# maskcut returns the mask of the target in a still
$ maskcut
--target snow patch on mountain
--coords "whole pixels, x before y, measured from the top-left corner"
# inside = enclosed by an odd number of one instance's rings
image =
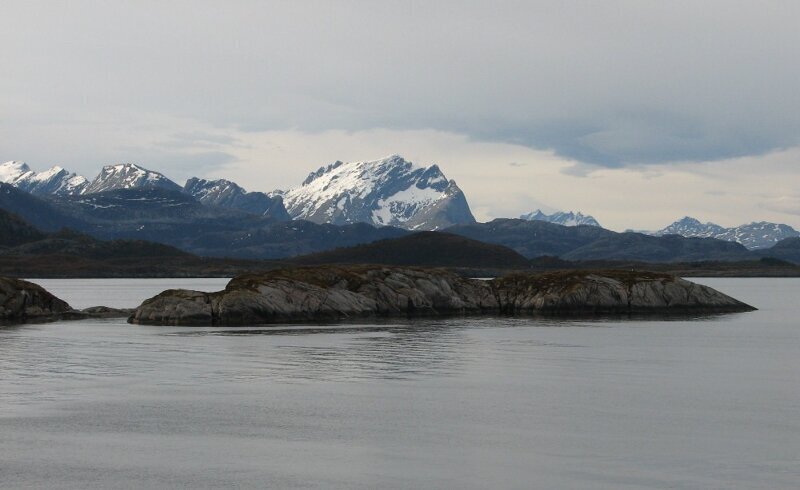
[[[421,209],[432,205],[437,201],[442,198],[442,194],[434,188],[429,187],[421,189],[413,185],[407,189],[400,191],[385,199],[379,199],[377,209],[372,211],[373,223],[381,225],[390,225],[394,220],[401,223],[405,223]],[[421,223],[412,228],[417,229],[425,224]]]
[[[567,212],[555,212],[551,214],[547,214],[538,208],[536,211],[519,216],[521,219],[531,221],[544,221],[565,226],[570,226],[587,225],[600,227],[599,222],[593,217],[589,215],[585,215],[580,212],[575,213],[571,211]]]
[[[463,194],[454,181],[447,179],[436,164],[427,167],[416,165],[396,154],[382,159],[347,163],[339,161],[310,173],[300,186],[285,192],[277,191],[272,195],[282,195],[288,212],[294,218],[320,223],[346,224],[364,222],[379,226],[396,226],[414,230],[434,230],[461,223],[471,223],[475,221]]]
[[[0,165],[0,182],[12,184],[22,176],[22,175],[31,171],[26,163],[19,161],[9,161]]]

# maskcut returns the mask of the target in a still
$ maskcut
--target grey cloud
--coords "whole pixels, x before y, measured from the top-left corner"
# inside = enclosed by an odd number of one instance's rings
[[[510,142],[552,151],[577,162],[608,167],[676,161],[701,161],[760,154],[800,144],[800,99],[795,95],[800,78],[800,31],[796,29],[800,2],[732,3],[720,0],[664,2],[510,2],[499,8],[492,2],[171,2],[164,4],[86,2],[83,7],[58,3],[37,4],[11,1],[3,4],[7,25],[0,33],[0,63],[13,68],[0,77],[0,95],[16,102],[3,118],[30,122],[34,107],[40,124],[88,109],[98,113],[120,107],[194,119],[219,128],[230,126],[245,130],[296,129],[313,132],[329,129],[436,129],[464,133],[477,140]],[[206,149],[217,142],[187,135],[165,144]]]
[[[800,195],[785,195],[781,196],[768,198],[759,205],[762,208],[769,210],[787,214],[800,216]]]
[[[219,151],[193,152],[192,153],[137,148],[119,149],[130,156],[126,161],[139,164],[146,168],[158,171],[180,184],[187,179],[194,176],[202,176],[224,164],[232,162],[236,160],[233,155]]]
[[[167,139],[157,144],[157,146],[170,149],[215,148],[222,146],[242,146],[240,140],[234,137],[226,135],[215,134],[197,132],[179,133],[171,134]]]

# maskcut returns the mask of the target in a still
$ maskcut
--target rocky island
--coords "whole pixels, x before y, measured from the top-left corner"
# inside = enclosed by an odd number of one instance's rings
[[[566,271],[537,274],[518,273],[490,280],[469,279],[443,269],[361,265],[342,266],[296,267],[238,276],[231,280],[223,291],[209,293],[187,290],[168,290],[143,302],[128,320],[135,324],[168,325],[238,325],[309,321],[324,321],[379,317],[503,314],[576,314],[718,313],[750,311],[754,308],[715,290],[668,274],[627,271]]]

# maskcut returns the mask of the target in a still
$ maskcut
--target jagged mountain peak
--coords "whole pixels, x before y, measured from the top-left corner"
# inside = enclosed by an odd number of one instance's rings
[[[122,189],[149,188],[160,188],[179,191],[182,188],[159,172],[146,169],[136,164],[130,163],[120,163],[104,166],[99,174],[87,187],[82,193],[87,194]]]
[[[684,216],[684,217],[676,221],[675,223],[686,224],[695,224],[699,225],[702,224],[701,221],[695,218],[688,216]]]
[[[301,185],[304,186],[309,184],[319,177],[336,169],[340,166],[344,164],[344,162],[338,160],[331,164],[326,166],[320,167],[317,171],[309,173],[307,177],[302,183]]]
[[[520,219],[531,221],[544,221],[565,226],[572,226],[585,225],[601,227],[601,226],[595,218],[589,215],[585,215],[580,212],[555,212],[551,214],[547,214],[538,208],[533,212],[521,215]]]
[[[406,160],[402,156],[395,154],[380,159],[354,162],[338,161],[309,174],[299,187],[283,192],[285,206],[292,217],[320,223],[343,224],[361,222],[382,226],[395,226],[416,230],[434,230],[455,224],[475,222],[463,193],[452,180],[448,180],[437,165],[420,166]]]

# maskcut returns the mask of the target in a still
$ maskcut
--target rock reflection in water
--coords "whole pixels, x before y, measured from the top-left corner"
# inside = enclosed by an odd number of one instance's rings
[[[405,324],[350,326],[300,326],[288,328],[258,328],[211,330],[195,330],[188,332],[173,332],[167,335],[186,337],[204,336],[217,337],[237,337],[268,336],[280,339],[268,353],[242,344],[237,354],[249,357],[259,364],[258,375],[283,379],[352,380],[367,378],[406,379],[421,375],[446,375],[456,372],[463,361],[463,348],[472,342],[463,332],[464,327],[450,322],[424,321]],[[247,369],[252,377],[256,375],[251,368]],[[235,377],[243,374],[226,373]]]

